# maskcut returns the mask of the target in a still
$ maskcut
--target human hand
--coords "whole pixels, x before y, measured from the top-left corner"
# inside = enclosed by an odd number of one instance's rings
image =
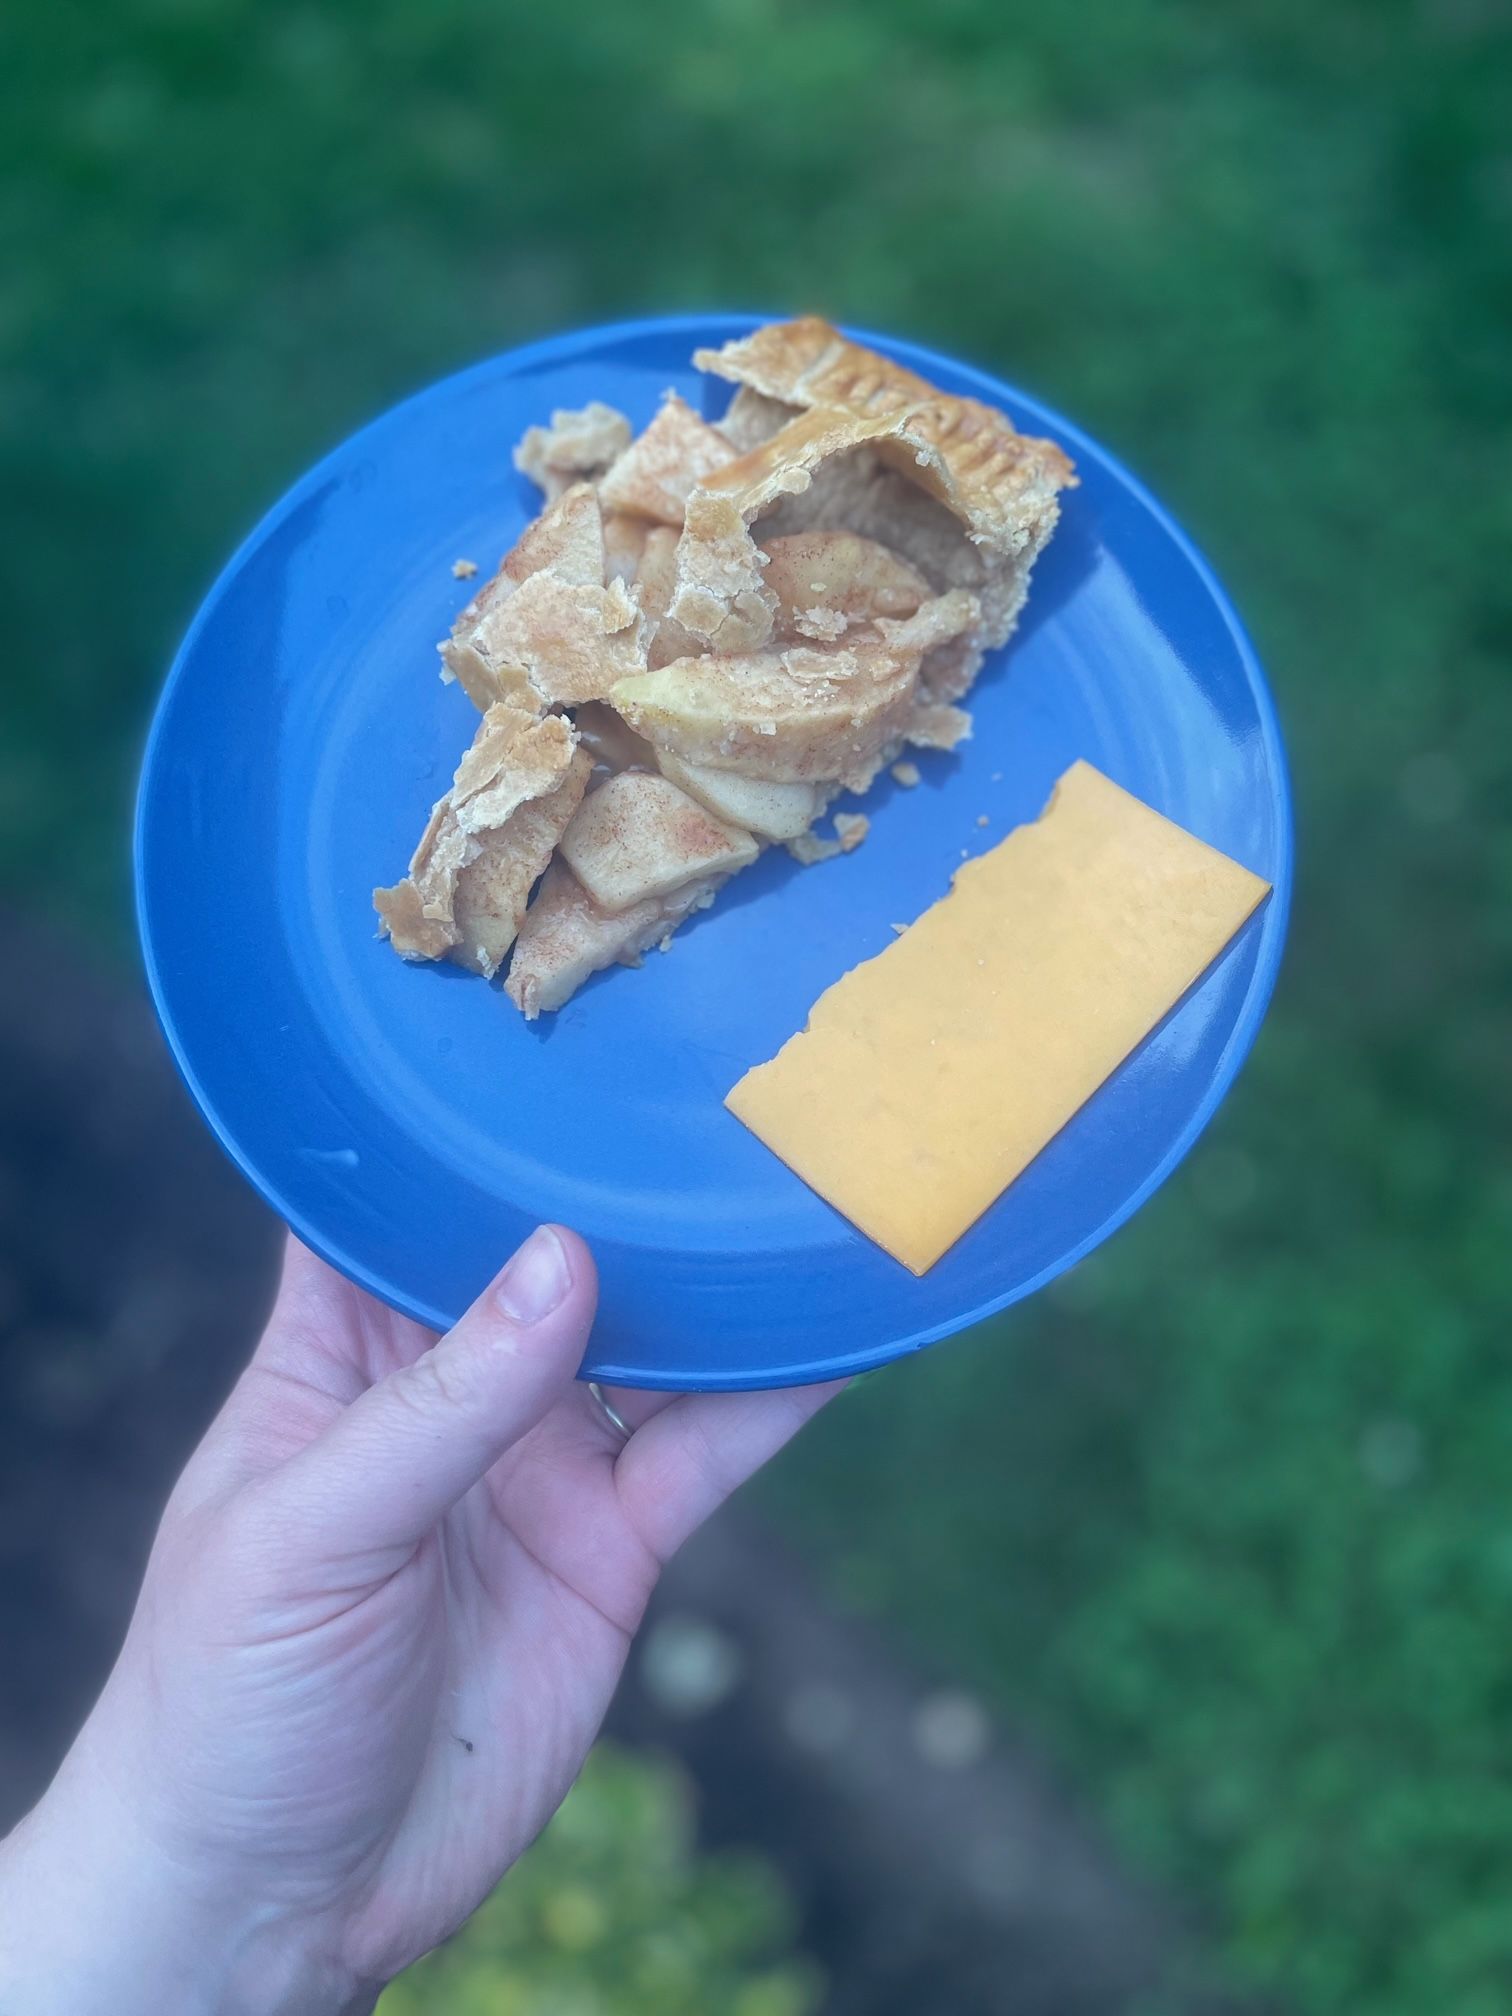
[[[389,1311],[291,1241],[278,1303],[254,1359],[172,1493],[118,1665],[51,1790],[0,1851],[0,2010],[29,2016],[125,2016],[171,2008],[180,2016],[322,2016],[368,2010],[386,1981],[459,1925],[536,1835],[568,1789],[598,1728],[661,1564],[837,1387],[738,1395],[612,1394],[632,1433],[625,1441],[574,1374],[591,1326],[597,1289],[591,1257],[577,1236],[545,1227],[443,1340]]]

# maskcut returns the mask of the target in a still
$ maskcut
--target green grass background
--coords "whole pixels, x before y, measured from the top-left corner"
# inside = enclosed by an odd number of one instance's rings
[[[839,1594],[890,1619],[1038,1735],[1138,1864],[1199,1913],[1234,1980],[1264,1984],[1304,2011],[1501,2016],[1512,1984],[1512,1074],[1512,563],[1512,260],[1512,44],[1505,0],[1091,0],[1065,9],[998,0],[654,0],[582,10],[496,0],[380,0],[347,9],[274,0],[17,0],[0,21],[1,876],[8,894],[128,952],[125,836],[131,767],[149,699],[181,626],[229,545],[304,464],[387,401],[460,363],[560,325],[652,307],[809,306],[958,349],[1045,393],[1128,457],[1196,532],[1245,609],[1277,689],[1296,765],[1302,870],[1290,963],[1258,1054],[1210,1140],[1132,1229],[1037,1304],[848,1396],[766,1491],[829,1563]]]

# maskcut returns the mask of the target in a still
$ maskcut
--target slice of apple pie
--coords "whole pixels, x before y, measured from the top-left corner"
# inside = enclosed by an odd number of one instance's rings
[[[737,387],[723,418],[709,423],[673,392],[638,437],[623,416],[599,402],[527,430],[514,461],[543,491],[546,504],[440,645],[443,678],[458,680],[483,717],[449,791],[434,808],[404,880],[373,895],[382,931],[405,959],[451,959],[491,978],[509,960],[506,992],[528,1018],[561,1006],[595,970],[638,961],[771,843],[810,863],[851,850],[867,831],[862,815],[837,813],[833,840],[811,830],[840,794],[861,792],[908,748],[951,749],[971,731],[961,701],[988,651],[1006,642],[1024,602],[1033,563],[1053,531],[1073,467],[1055,444],[1020,435],[1001,411],[946,394],[811,317],[766,327],[693,361]]]

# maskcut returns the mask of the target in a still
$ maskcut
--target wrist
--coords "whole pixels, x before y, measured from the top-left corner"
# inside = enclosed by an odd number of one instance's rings
[[[84,1800],[64,1775],[0,1848],[0,2009],[35,2016],[184,2016],[370,2016],[378,1989],[365,1989],[337,1965],[315,1926],[295,1922],[232,1892],[203,1867],[180,1867],[146,1836],[131,1811],[109,1799],[103,1787]]]

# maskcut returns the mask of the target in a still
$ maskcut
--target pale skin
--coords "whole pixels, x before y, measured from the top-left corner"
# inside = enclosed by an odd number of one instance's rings
[[[394,1314],[290,1242],[279,1300],[253,1360],[181,1478],[164,1515],[126,1642],[102,1696],[43,1801],[0,1847],[0,2011],[69,2016],[365,2016],[390,1978],[463,1922],[540,1830],[568,1789],[598,1728],[661,1566],[689,1534],[837,1390],[833,1385],[751,1395],[611,1394],[632,1432],[626,1441],[575,1376],[593,1318],[597,1286],[589,1250],[572,1232],[543,1227],[444,1339]]]

